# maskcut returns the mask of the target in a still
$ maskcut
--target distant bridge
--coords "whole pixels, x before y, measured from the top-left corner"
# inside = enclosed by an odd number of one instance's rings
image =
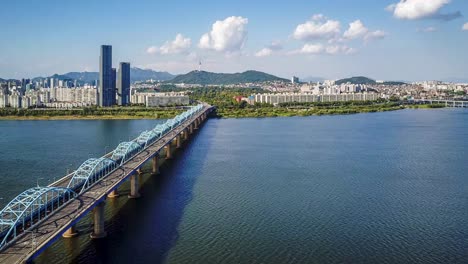
[[[171,158],[173,148],[180,148],[183,141],[199,127],[213,109],[210,105],[200,104],[174,118],[158,125],[152,130],[145,131],[132,141],[120,143],[115,150],[99,158],[92,158],[85,161],[78,169],[46,187],[34,187],[23,192],[8,203],[0,212],[0,263],[23,263],[31,261],[55,241],[61,237],[69,238],[78,235],[75,226],[89,211],[93,213],[94,229],[90,237],[95,238],[106,237],[106,232],[104,226],[104,206],[106,198],[112,198],[118,196],[117,188],[129,179],[130,183],[130,193],[129,198],[136,198],[140,197],[138,176],[144,163],[152,161],[152,173],[157,175],[160,152],[164,152],[166,159]]]
[[[415,99],[410,101],[417,104],[445,104],[446,107],[452,107],[463,108],[467,108],[468,106],[468,101],[447,100],[446,100],[426,99]]]

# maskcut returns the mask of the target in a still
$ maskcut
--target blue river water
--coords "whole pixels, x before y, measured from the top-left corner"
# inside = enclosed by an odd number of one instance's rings
[[[122,186],[120,198],[108,199],[106,206],[106,228],[109,236],[100,240],[91,240],[92,218],[86,217],[78,226],[81,235],[72,239],[60,239],[36,259],[36,263],[468,263],[468,111],[453,109],[435,110],[404,110],[395,112],[334,116],[252,119],[210,119],[171,161],[165,162],[158,176],[142,175],[141,199],[129,200],[126,195],[129,186]],[[147,120],[76,121],[0,121],[0,202],[2,206],[18,193],[38,183],[45,184],[77,167],[85,160],[111,150],[121,141],[132,138],[161,121]]]

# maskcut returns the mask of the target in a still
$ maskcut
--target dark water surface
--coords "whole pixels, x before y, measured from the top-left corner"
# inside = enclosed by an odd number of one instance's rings
[[[87,217],[78,225],[81,235],[73,239],[60,239],[37,259],[37,263],[320,263],[468,263],[468,111],[451,109],[437,110],[411,110],[383,113],[336,116],[250,119],[210,119],[173,160],[165,163],[159,176],[143,175],[142,198],[134,200],[127,199],[128,186],[123,185],[119,199],[108,199],[106,209],[108,238],[91,241],[88,236],[92,229],[91,218]],[[140,131],[153,127],[157,122],[152,120],[130,121],[0,121],[0,193],[2,205],[21,191],[39,182],[44,184],[78,166],[85,160],[111,150],[122,140],[135,137]]]

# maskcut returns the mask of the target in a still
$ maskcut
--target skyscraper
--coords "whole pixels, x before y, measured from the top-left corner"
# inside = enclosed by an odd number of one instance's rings
[[[117,83],[118,97],[118,105],[128,105],[130,101],[130,63],[126,62],[121,62],[119,66]]]
[[[108,106],[112,106],[115,102],[116,93],[115,92],[115,76],[112,82],[113,73],[112,68],[112,46],[108,45],[101,45],[100,64],[100,70],[99,74],[100,82],[99,80],[98,99],[98,105],[103,107]]]
[[[116,79],[117,75],[116,68],[112,68],[112,83],[113,95],[111,105],[115,105],[117,100],[117,92]]]

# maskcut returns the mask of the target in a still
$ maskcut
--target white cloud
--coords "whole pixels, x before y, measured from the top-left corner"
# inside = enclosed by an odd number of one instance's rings
[[[342,54],[352,54],[356,52],[356,50],[352,48],[345,45],[336,45],[326,46],[322,44],[318,43],[319,44],[306,44],[300,49],[289,52],[289,54],[314,54],[312,55],[323,54],[333,55]]]
[[[159,50],[158,47],[154,46],[151,46],[147,48],[146,52],[149,54],[156,54],[158,51]]]
[[[147,53],[152,54],[178,54],[187,53],[191,46],[191,40],[190,38],[186,38],[181,34],[177,34],[174,40],[172,41],[168,41],[163,45],[159,47],[155,46],[152,46],[147,49]]]
[[[255,53],[255,56],[258,57],[264,57],[272,55],[273,51],[272,49],[268,48],[264,48]]]
[[[378,30],[370,32],[365,35],[364,40],[367,41],[378,39],[382,39],[386,37],[388,34],[385,32],[381,30]]]
[[[315,14],[312,16],[312,20],[316,21],[320,21],[325,20],[328,18],[322,14]]]
[[[325,52],[330,55],[343,54],[353,54],[357,51],[353,48],[349,47],[345,45],[336,45],[332,46],[327,46]]]
[[[359,20],[357,20],[349,24],[349,28],[345,32],[343,35],[344,39],[348,39],[349,40],[353,39],[362,38],[366,41],[368,41],[376,39],[383,39],[387,34],[387,33],[381,30],[371,31]]]
[[[340,34],[341,26],[340,22],[335,20],[324,20],[326,19],[323,15],[319,14],[320,15],[314,15],[311,20],[307,21],[304,23],[297,26],[293,34],[293,38],[300,40],[325,39],[333,38],[337,35]]]
[[[325,48],[324,47],[322,44],[305,44],[298,52],[298,53],[307,54],[318,54],[323,52]]]
[[[437,16],[441,8],[450,3],[451,0],[400,0],[400,2],[392,4],[385,9],[393,13],[396,18],[403,19],[413,20],[417,19],[428,18]],[[448,20],[455,15],[460,15],[458,12],[453,14],[445,15],[441,15],[439,18]]]
[[[207,33],[202,36],[199,42],[199,48],[204,49],[208,49],[217,51],[222,52],[237,52],[241,50],[245,43],[247,38],[247,33],[246,26],[248,23],[248,19],[238,16],[232,16],[220,21],[216,21],[212,26],[211,31]]]
[[[463,31],[468,31],[468,22],[464,24],[462,28]]]
[[[357,20],[349,24],[349,29],[345,31],[343,37],[349,39],[353,39],[357,38],[362,37],[367,34],[369,30],[368,30],[360,20]]]
[[[283,48],[282,44],[278,41],[274,41],[272,42],[264,48],[263,48],[254,54],[254,56],[259,57],[264,57],[269,56],[276,52],[277,51],[282,50]]]

